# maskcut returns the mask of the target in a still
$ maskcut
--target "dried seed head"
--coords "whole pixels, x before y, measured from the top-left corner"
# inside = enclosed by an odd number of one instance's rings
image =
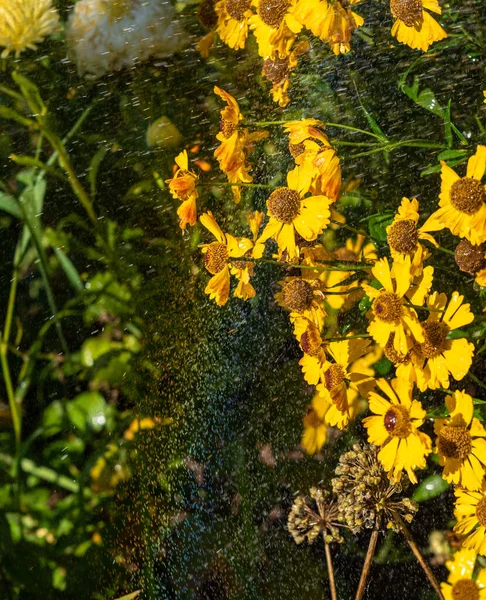
[[[455,253],[455,261],[461,271],[474,275],[483,268],[486,268],[486,243],[479,245],[473,245],[469,241],[464,239],[456,246]]]
[[[309,490],[310,496],[299,495],[295,500],[288,518],[288,529],[297,545],[307,540],[311,545],[317,537],[322,533],[327,543],[333,542],[342,542],[343,540],[339,532],[337,519],[338,513],[337,507],[329,492],[318,487],[314,487]]]
[[[470,454],[472,447],[471,435],[465,427],[448,425],[441,428],[437,441],[439,453],[443,455],[447,458],[458,460],[463,460]]]
[[[451,186],[450,193],[450,201],[454,208],[468,215],[475,214],[483,205],[485,198],[485,192],[484,187],[478,179],[467,177],[459,179]]]
[[[228,258],[228,252],[227,248],[225,244],[220,242],[213,242],[207,246],[207,250],[205,254],[205,265],[207,270],[213,275],[217,274],[226,266]]]
[[[373,313],[378,319],[387,323],[398,323],[402,314],[402,301],[394,292],[382,291],[378,297],[373,301]]]
[[[397,252],[405,254],[411,254],[417,249],[418,235],[415,222],[410,219],[396,221],[396,222],[391,225],[387,237],[387,241],[391,248]]]
[[[273,84],[277,84],[283,81],[287,76],[289,72],[289,63],[288,58],[282,58],[278,57],[274,59],[266,59],[263,64],[263,75]]]

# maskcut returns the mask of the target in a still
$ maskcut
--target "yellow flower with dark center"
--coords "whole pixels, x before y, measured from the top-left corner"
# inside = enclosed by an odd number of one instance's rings
[[[472,491],[460,488],[455,489],[456,501],[454,515],[458,522],[454,528],[454,531],[465,538],[462,543],[463,547],[472,550],[486,557],[486,479],[484,479],[480,491]]]
[[[465,239],[460,241],[456,247],[454,255],[455,261],[460,270],[474,276],[477,284],[482,287],[486,287],[486,242],[475,246]]]
[[[428,234],[426,224],[418,229],[417,227],[419,216],[419,203],[415,198],[411,200],[404,197],[392,224],[387,227],[387,241],[390,248],[391,255],[394,261],[403,261],[406,257],[410,257],[412,267],[410,272],[414,275],[419,275],[422,273],[423,263],[430,255],[429,250],[420,244],[420,240],[426,240],[436,246],[437,244],[432,236]]]
[[[368,431],[368,442],[381,447],[378,457],[384,468],[388,472],[390,479],[398,481],[405,469],[412,483],[418,483],[414,470],[425,468],[426,464],[425,458],[431,451],[431,439],[419,430],[425,420],[426,412],[422,407],[421,403],[412,397],[414,384],[410,380],[394,379],[391,385],[384,379],[378,379],[377,384],[381,391],[385,393],[389,400],[374,392],[370,392],[368,397],[370,410],[377,415],[364,418],[363,423]]]
[[[486,241],[486,201],[485,186],[481,183],[486,167],[486,146],[479,145],[474,155],[469,158],[465,177],[461,178],[445,162],[441,161],[442,168],[441,175],[442,182],[439,204],[440,208],[430,217],[427,223],[429,230],[440,230],[447,226],[454,235],[468,239],[472,244],[479,245]]]
[[[357,338],[329,343],[326,351],[335,362],[326,361],[322,367],[320,375],[321,382],[317,387],[317,392],[327,401],[335,405],[338,411],[344,414],[345,425],[349,416],[348,389],[353,389],[365,397],[374,387],[374,378],[355,370],[354,365],[358,359],[370,352],[371,348],[370,340]]]
[[[188,158],[187,151],[185,150],[174,159],[178,168],[175,172],[173,178],[165,180],[169,185],[169,190],[173,197],[182,201],[182,203],[178,209],[177,213],[180,219],[180,228],[184,230],[187,224],[192,226],[196,223],[197,217],[197,209],[196,202],[198,195],[196,184],[198,178],[196,174],[189,170]]]
[[[254,143],[267,137],[268,133],[264,131],[250,132],[246,129],[238,127],[243,118],[237,102],[233,96],[215,85],[214,92],[228,104],[221,112],[220,132],[215,136],[221,143],[213,154],[218,160],[220,168],[226,175],[230,183],[249,183],[254,180],[248,171],[252,168],[246,162],[247,157],[252,153]],[[234,201],[238,203],[241,197],[241,188],[237,186],[232,186]]]
[[[424,342],[422,327],[419,322],[415,310],[406,305],[405,301],[413,289],[411,272],[411,264],[409,258],[403,262],[393,264],[394,282],[388,261],[385,257],[377,262],[371,271],[373,275],[383,287],[379,290],[366,284],[362,284],[363,289],[372,301],[371,320],[368,331],[376,342],[384,349],[393,333],[393,346],[397,353],[404,355],[409,351],[416,341]],[[411,297],[417,296],[415,304],[420,304],[419,300],[422,293],[415,292]]]
[[[437,437],[436,441],[440,464],[444,467],[443,478],[450,483],[472,491],[480,490],[486,471],[486,435],[486,430],[477,418],[473,417],[473,402],[471,396],[461,391],[457,391],[451,396],[446,398],[446,403],[450,416],[446,419],[436,419],[434,426]]]
[[[477,555],[475,551],[470,549],[461,549],[454,554],[452,558],[445,563],[449,571],[447,582],[441,582],[441,589],[445,600],[486,600],[486,568],[480,570],[476,579],[472,579],[476,562]]]
[[[215,10],[218,16],[217,32],[224,43],[233,49],[240,49],[244,48],[248,35],[249,23],[249,19],[253,14],[251,7],[251,0],[221,0],[215,4]]]
[[[350,5],[356,4],[361,0],[337,0],[330,2],[326,0],[297,0],[296,7],[294,13],[295,18],[313,33],[318,38],[329,43],[334,54],[344,54],[349,52],[351,36],[354,30],[363,25],[364,21],[362,17],[355,13],[350,9]]]
[[[427,299],[427,306],[430,310],[428,319],[422,323],[424,341],[416,344],[412,351],[411,357],[418,387],[422,392],[427,389],[448,388],[450,374],[456,380],[462,380],[468,372],[471,365],[474,353],[474,345],[465,338],[448,339],[448,333],[471,323],[474,319],[474,315],[470,310],[470,304],[463,304],[464,297],[457,292],[453,293],[448,303],[446,294],[434,292]]]
[[[301,31],[302,27],[300,23],[293,17],[294,4],[293,0],[252,0],[252,5],[256,8],[257,14],[250,18],[250,26],[253,31],[257,41],[259,54],[263,59],[274,58],[277,54],[281,57],[289,56],[297,34]]]
[[[217,241],[207,244],[201,244],[200,246],[204,255],[206,269],[213,276],[210,280],[204,291],[220,306],[225,304],[228,300],[230,288],[230,272],[233,262],[236,262],[235,274],[241,279],[246,268],[237,261],[230,260],[244,257],[253,247],[253,242],[246,238],[236,238],[229,234],[224,234],[214,218],[211,212],[206,212],[200,218],[201,224],[213,234]]]
[[[322,339],[320,331],[322,330],[314,321],[299,314],[295,313],[291,315],[291,319],[294,329],[294,334],[299,342],[304,355],[299,362],[305,381],[311,385],[317,385],[320,379],[322,368],[326,361],[326,356],[325,352],[328,346]]]
[[[441,9],[437,0],[390,0],[390,8],[392,15],[396,20],[392,28],[391,34],[400,42],[405,44],[414,49],[420,49],[426,52],[431,44],[447,37],[447,33],[444,30],[425,9],[437,14],[441,14]]]
[[[313,274],[311,270],[304,269],[301,276],[289,276],[279,283],[281,286],[281,291],[274,295],[279,305],[290,312],[290,318],[294,325],[294,329],[297,330],[295,322],[303,319],[307,319],[315,324],[320,333],[324,324],[324,319],[327,313],[324,308],[324,296],[321,290],[322,286],[320,282]]]
[[[51,0],[0,0],[0,46],[4,48],[0,58],[5,58],[13,51],[17,57],[26,49],[36,50],[36,44],[41,43],[45,37],[59,30],[59,16]]]
[[[288,90],[290,86],[290,72],[298,66],[298,57],[307,52],[309,48],[309,44],[306,40],[296,45],[292,51],[286,56],[280,57],[278,50],[273,58],[268,58],[264,60],[262,70],[262,75],[272,83],[271,94],[274,102],[278,103],[281,108],[285,107],[290,102],[290,98],[288,94]]]
[[[297,232],[305,241],[313,241],[320,235],[329,222],[330,213],[329,206],[331,202],[329,198],[323,195],[304,197],[296,190],[295,183],[289,173],[287,179],[288,187],[280,187],[273,191],[267,201],[267,205],[269,220],[258,242],[263,243],[272,238],[276,240],[280,255],[286,250],[289,261],[297,257],[299,253],[295,237]]]

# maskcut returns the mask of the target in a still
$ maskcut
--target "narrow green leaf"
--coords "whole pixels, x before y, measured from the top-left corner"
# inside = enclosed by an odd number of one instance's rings
[[[96,184],[99,168],[107,152],[106,148],[101,147],[94,155],[90,162],[89,171],[89,175],[90,191],[93,201],[96,195]]]
[[[12,78],[19,87],[29,106],[35,117],[44,116],[47,112],[47,107],[43,101],[38,88],[31,80],[17,72],[12,72]]]
[[[457,158],[462,158],[466,155],[467,151],[465,150],[456,150],[450,149],[452,150],[445,150],[438,154],[438,160],[449,160]]]
[[[412,499],[417,502],[421,502],[429,500],[441,495],[444,491],[448,489],[449,485],[439,474],[435,474],[426,478],[418,485],[413,494]]]
[[[4,193],[0,191],[0,209],[17,218],[22,220],[22,214],[18,202],[14,197]]]
[[[62,249],[54,245],[52,245],[55,254],[69,281],[73,287],[76,291],[81,292],[84,288],[82,281],[77,270],[72,262]]]

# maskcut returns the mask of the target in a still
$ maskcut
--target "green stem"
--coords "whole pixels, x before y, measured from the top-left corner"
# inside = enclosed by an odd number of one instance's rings
[[[325,264],[330,266],[323,267],[316,265],[302,265],[290,263],[282,261],[278,261],[267,259],[259,259],[247,257],[242,257],[237,259],[239,261],[252,262],[256,263],[271,264],[282,266],[289,268],[305,269],[325,271],[345,271],[368,270],[370,269],[372,265],[363,265],[362,263],[349,265],[336,262],[316,261],[320,264]]]
[[[323,124],[327,127],[332,127],[352,131],[356,133],[359,133],[370,136],[382,141],[382,137],[376,134],[366,130],[361,129],[346,125],[323,121]],[[285,125],[290,121],[262,121],[260,122],[254,122],[246,123],[249,125],[261,127],[271,126],[276,125]]]
[[[345,223],[342,223],[338,221],[331,219],[330,222],[350,231],[358,235],[360,235],[370,239],[375,239],[365,232],[357,229],[350,226]],[[379,240],[374,240],[377,241]]]
[[[206,183],[200,183],[195,187],[241,187],[258,188],[262,188],[275,189],[282,186],[271,185],[269,184],[240,183],[218,182],[210,182]]]
[[[427,148],[434,149],[445,149],[448,147],[446,145],[437,143],[432,143],[425,140],[415,139],[417,140],[407,140],[385,144],[381,146],[365,152],[353,154],[345,158],[350,159],[354,159],[360,157],[367,156],[379,152],[384,151],[389,152],[399,147]]]
[[[443,246],[438,246],[434,249],[441,251],[450,255],[455,255],[455,252],[442,247]]]
[[[324,341],[331,342],[336,342],[354,339],[358,339],[369,338],[373,337],[369,334],[365,333],[363,334],[358,334],[349,336],[335,337],[324,338]]]
[[[485,384],[474,375],[473,373],[469,372],[467,374],[469,378],[482,388],[485,389],[486,389],[486,384]]]

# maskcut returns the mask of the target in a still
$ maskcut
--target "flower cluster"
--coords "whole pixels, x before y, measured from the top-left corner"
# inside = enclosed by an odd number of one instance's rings
[[[333,54],[345,54],[350,51],[352,33],[364,24],[364,19],[352,9],[361,0],[202,0],[198,14],[201,25],[210,31],[199,41],[198,48],[203,56],[207,56],[216,37],[232,49],[238,50],[245,47],[250,31],[255,35],[259,55],[263,59],[262,74],[272,85],[271,92],[274,101],[284,108],[289,102],[288,92],[291,73],[297,66],[299,57],[309,50],[308,32],[328,44]],[[431,44],[446,37],[446,32],[429,13],[442,14],[438,0],[390,0],[390,9],[394,22],[391,32],[396,39],[412,48],[427,51]],[[300,33],[305,39],[299,41]]]
[[[471,274],[474,260],[484,266],[483,247],[486,243],[485,194],[481,179],[486,168],[486,148],[481,146],[469,160],[466,177],[460,179],[444,162],[438,210],[423,221],[418,200],[403,198],[394,218],[386,228],[386,246],[380,245],[365,231],[355,231],[357,238],[348,238],[343,247],[331,247],[322,233],[347,228],[345,219],[335,208],[342,186],[340,159],[325,132],[325,124],[313,119],[285,122],[282,129],[288,137],[289,163],[285,185],[254,184],[248,160],[255,144],[269,134],[241,127],[244,118],[234,97],[217,87],[214,92],[225,101],[215,156],[228,182],[238,203],[246,186],[269,187],[265,213],[257,210],[246,215],[252,236],[237,237],[222,230],[209,210],[199,220],[215,239],[201,245],[207,271],[212,275],[204,291],[221,306],[229,300],[232,274],[237,281],[234,296],[247,300],[257,295],[250,280],[260,262],[271,262],[285,270],[275,294],[276,303],[286,312],[302,355],[299,361],[304,380],[315,389],[305,417],[301,445],[308,454],[318,453],[326,442],[330,426],[344,431],[350,422],[368,409],[370,414],[362,420],[371,448],[355,450],[343,457],[334,486],[345,523],[354,530],[373,522],[382,495],[399,493],[407,482],[418,483],[417,471],[426,468],[429,454],[437,453],[444,480],[456,487],[456,530],[464,539],[464,547],[486,553],[486,429],[474,414],[473,397],[461,390],[449,391],[450,385],[463,380],[473,364],[475,349],[465,330],[475,319],[470,305],[457,290],[448,295],[434,289],[434,266],[428,264],[441,248],[431,234],[446,227],[470,246],[454,253],[465,263],[471,256],[466,271]],[[197,176],[190,169],[185,151],[176,160],[178,168],[168,183],[172,195],[183,202],[178,211],[182,227],[196,222]],[[419,395],[429,390],[440,390],[448,416],[434,420],[434,433],[424,431],[428,408]],[[320,525],[305,531],[308,502],[301,498],[294,507],[292,526],[296,539],[313,539]],[[358,300],[365,331],[359,333],[347,327],[339,333],[336,322],[346,312],[355,310]],[[397,506],[387,503],[389,513],[409,521],[415,509],[412,502],[399,499]],[[373,366],[382,358],[389,366],[391,377],[376,377]],[[475,279],[481,285],[484,268]]]

